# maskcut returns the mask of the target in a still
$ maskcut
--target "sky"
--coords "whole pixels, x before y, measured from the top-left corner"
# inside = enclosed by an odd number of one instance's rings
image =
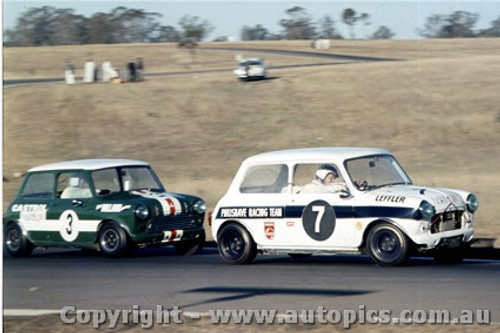
[[[279,21],[287,17],[286,10],[296,6],[302,7],[311,15],[314,22],[318,21],[327,14],[335,21],[335,27],[345,38],[349,38],[349,31],[346,25],[342,23],[341,16],[344,9],[351,8],[360,14],[365,13],[370,15],[370,25],[357,24],[355,32],[357,38],[364,38],[373,33],[378,27],[383,25],[388,27],[397,35],[393,38],[404,39],[420,38],[416,29],[422,29],[428,17],[434,14],[450,14],[459,10],[479,14],[480,18],[475,28],[482,29],[490,27],[492,22],[500,17],[500,0],[492,1],[452,1],[448,0],[434,1],[425,0],[417,1],[369,1],[304,0],[300,1],[281,0],[267,1],[263,0],[243,1],[238,0],[228,1],[210,1],[206,0],[190,1],[173,0],[167,1],[158,0],[154,1],[133,0],[115,1],[80,0],[60,0],[52,1],[32,0],[28,1],[18,0],[3,0],[3,28],[13,28],[21,14],[28,9],[34,7],[50,6],[58,8],[74,8],[75,13],[89,18],[96,12],[110,13],[112,9],[121,6],[163,14],[158,20],[163,25],[169,25],[179,29],[178,23],[180,18],[185,15],[197,16],[210,22],[215,28],[206,40],[212,40],[220,36],[232,37],[238,40],[242,26],[255,27],[258,23],[272,33],[278,33],[282,31]]]

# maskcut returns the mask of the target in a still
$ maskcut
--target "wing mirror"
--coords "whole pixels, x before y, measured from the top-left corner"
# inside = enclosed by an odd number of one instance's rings
[[[350,191],[346,190],[341,190],[339,193],[339,197],[342,199],[348,199],[352,197],[352,193],[351,195]]]

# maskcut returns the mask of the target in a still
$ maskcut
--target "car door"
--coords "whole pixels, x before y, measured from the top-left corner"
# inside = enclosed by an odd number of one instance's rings
[[[60,172],[57,177],[57,197],[50,208],[50,216],[57,231],[50,240],[55,243],[61,243],[66,245],[92,243],[95,241],[97,228],[99,221],[96,217],[95,207],[96,205],[94,196],[90,184],[90,180],[85,172],[81,171]]]
[[[355,230],[352,222],[353,214],[353,199],[349,194],[344,182],[344,178],[335,165],[330,163],[303,163],[295,166],[292,184],[286,198],[286,207],[287,245],[293,248],[300,248],[323,249],[349,247],[353,244]],[[331,185],[323,185],[316,175],[317,171],[324,165],[331,165],[336,171],[337,177]]]

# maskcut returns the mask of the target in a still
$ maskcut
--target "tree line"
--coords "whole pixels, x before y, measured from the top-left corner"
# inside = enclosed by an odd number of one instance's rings
[[[76,14],[73,9],[64,9],[45,6],[26,10],[17,20],[15,27],[4,32],[4,46],[40,46],[90,44],[139,43],[175,42],[185,46],[189,46],[208,37],[215,27],[208,21],[197,16],[185,15],[178,22],[178,27],[160,24],[161,14],[140,9],[133,9],[120,6],[108,13],[98,12],[89,17]],[[336,22],[331,15],[325,15],[316,22],[304,7],[296,6],[285,11],[285,17],[278,22],[283,30],[276,34],[259,24],[255,26],[243,26],[240,32],[240,40],[280,40],[345,39],[336,27]],[[500,37],[500,16],[486,29],[478,30],[474,27],[479,19],[479,14],[462,11],[456,11],[451,14],[435,14],[427,18],[423,27],[416,32],[424,38],[490,37]],[[371,19],[369,13],[359,13],[348,7],[340,14],[340,21],[347,26],[350,39],[360,38],[367,39],[389,39],[397,35],[388,26],[380,26],[370,33]],[[227,35],[213,39],[217,41],[227,41]],[[361,28],[361,37],[355,33]]]
[[[117,7],[108,13],[97,12],[89,18],[76,14],[73,9],[61,9],[48,6],[37,8],[31,8],[22,13],[13,29],[9,29],[4,32],[4,46],[39,46],[62,45],[93,44],[141,43],[179,42],[184,39],[203,40],[214,28],[208,21],[196,16],[185,15],[178,21],[181,31],[170,25],[163,25],[158,21],[163,15],[153,12],[147,12],[141,9],[132,9],[121,6]]]

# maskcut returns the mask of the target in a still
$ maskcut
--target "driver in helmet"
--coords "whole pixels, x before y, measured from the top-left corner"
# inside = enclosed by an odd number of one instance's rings
[[[336,181],[339,177],[338,172],[334,166],[327,164],[320,166],[315,173],[315,177],[312,182],[304,186],[300,193],[312,193],[316,192],[335,193],[339,192],[342,190],[346,190],[345,184]]]

